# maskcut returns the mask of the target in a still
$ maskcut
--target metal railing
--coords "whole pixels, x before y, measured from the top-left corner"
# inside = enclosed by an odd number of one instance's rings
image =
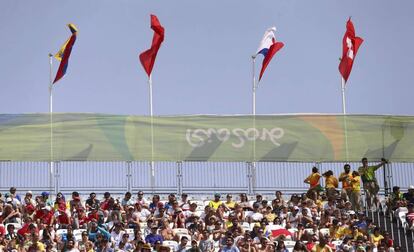
[[[337,177],[342,172],[344,163],[263,162],[257,162],[254,166],[250,163],[238,162],[155,162],[154,186],[151,186],[151,174],[148,162],[138,162],[134,161],[120,162],[65,161],[55,162],[53,172],[50,171],[48,162],[24,162],[2,161],[0,165],[0,191],[6,191],[12,186],[17,187],[19,191],[30,190],[35,192],[50,191],[55,194],[60,191],[66,194],[76,190],[83,194],[89,194],[92,190],[98,193],[108,191],[121,194],[127,191],[133,191],[142,190],[146,192],[160,194],[183,193],[210,195],[215,192],[225,193],[274,194],[274,190],[282,190],[285,194],[300,193],[307,190],[307,185],[302,182],[310,173],[313,166],[318,166],[321,173],[331,169]],[[386,194],[393,185],[399,185],[402,191],[406,190],[410,185],[414,184],[414,163],[394,163],[387,165],[376,172],[376,176],[380,185],[381,194]],[[352,170],[358,169],[360,163],[350,163]]]

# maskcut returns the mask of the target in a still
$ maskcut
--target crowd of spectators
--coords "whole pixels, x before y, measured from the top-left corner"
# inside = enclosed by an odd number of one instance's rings
[[[162,198],[158,195],[145,195],[141,190],[133,195],[130,191],[118,198],[114,197],[108,192],[104,193],[103,198],[98,199],[96,193],[91,193],[87,199],[83,200],[78,192],[73,192],[68,200],[61,192],[52,198],[47,191],[35,196],[30,190],[21,197],[14,187],[0,197],[0,251],[132,251],[211,252],[215,251],[230,252],[317,251],[315,252],[340,251],[400,251],[389,234],[374,225],[373,220],[367,217],[358,197],[351,193],[357,189],[354,181],[360,181],[354,178],[362,175],[351,171],[349,165],[345,165],[343,174],[337,180],[332,172],[322,174],[326,178],[325,188],[320,188],[318,170],[314,168],[312,173],[304,182],[311,184],[308,192],[286,196],[281,191],[276,191],[274,196],[257,195],[252,198],[243,193],[234,196],[216,193],[212,200],[203,200],[183,194],[179,196],[171,194],[166,198]],[[412,227],[414,218],[414,185],[403,195],[396,186],[387,201],[388,209],[395,211],[407,207],[407,221]],[[338,182],[342,182],[342,190],[338,189]]]

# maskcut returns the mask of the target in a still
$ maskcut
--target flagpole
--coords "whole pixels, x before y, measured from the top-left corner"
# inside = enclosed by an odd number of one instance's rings
[[[53,183],[54,168],[54,164],[53,141],[53,78],[52,74],[53,60],[52,61],[53,56],[50,52],[49,54],[49,71],[50,69],[49,78],[49,105],[50,125],[50,175],[50,193],[54,192],[53,191]]]
[[[255,67],[255,60],[256,56],[254,54],[252,57],[252,105],[253,123],[253,127],[255,130],[256,126],[256,92],[257,86],[256,87]],[[254,193],[255,189],[255,184],[256,177],[255,179],[256,169],[256,140],[254,137],[253,146],[253,161],[251,164],[252,172],[251,170],[252,180],[252,192],[250,193]]]
[[[342,93],[342,109],[344,116],[346,113],[346,107],[345,92],[345,81],[343,77],[341,77],[341,81]]]
[[[150,162],[151,186],[152,193],[155,193],[155,168],[153,158],[154,160],[154,143],[153,124],[153,101],[152,82],[152,75],[150,74],[148,79],[149,89],[149,96],[150,110],[150,114],[151,134],[151,162]]]
[[[346,113],[346,108],[345,91],[345,80],[341,75],[341,80],[342,98],[342,107],[344,124],[345,142],[345,149],[346,161],[350,160],[349,159],[348,144],[347,126]]]
[[[252,113],[254,117],[256,114],[256,87],[255,70],[255,56],[252,56],[252,90],[253,94],[252,101]]]

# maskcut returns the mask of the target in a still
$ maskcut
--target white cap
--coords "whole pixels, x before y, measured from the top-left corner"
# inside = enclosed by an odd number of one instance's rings
[[[414,190],[414,185],[410,185],[408,189],[410,190]]]

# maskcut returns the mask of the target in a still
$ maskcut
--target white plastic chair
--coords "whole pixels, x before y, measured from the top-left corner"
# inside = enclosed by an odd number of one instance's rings
[[[75,229],[74,231],[73,229],[73,234],[74,236],[76,241],[81,241],[82,239],[82,232],[87,232],[87,230],[85,229]]]
[[[296,242],[294,241],[285,240],[284,242],[285,246],[287,249],[292,248],[295,246]]]
[[[333,244],[336,246],[334,247],[339,246],[344,242],[342,240],[336,240],[332,241],[332,245]]]
[[[323,228],[319,229],[319,232],[324,236],[329,235],[329,228]]]
[[[405,228],[408,226],[408,223],[406,219],[406,213],[404,212],[399,212],[398,215],[398,217],[401,222],[402,227]]]
[[[67,234],[67,229],[59,229],[57,230],[56,230],[55,234],[56,236],[60,236],[60,238],[63,234]]]
[[[313,229],[311,228],[307,228],[305,229],[304,229],[306,233],[310,234],[308,235],[313,235],[314,233]]]
[[[172,230],[174,234],[189,234],[189,233],[188,229],[184,228],[176,228]]]
[[[241,225],[245,232],[246,231],[252,231],[252,229],[249,223],[247,222],[243,222],[242,225]]]
[[[164,240],[162,244],[164,246],[166,246],[170,248],[172,250],[170,251],[175,251],[178,245],[179,244],[175,241],[171,240]]]
[[[133,240],[134,238],[134,229],[130,228],[126,229],[125,228],[125,233],[129,235],[129,240]]]

